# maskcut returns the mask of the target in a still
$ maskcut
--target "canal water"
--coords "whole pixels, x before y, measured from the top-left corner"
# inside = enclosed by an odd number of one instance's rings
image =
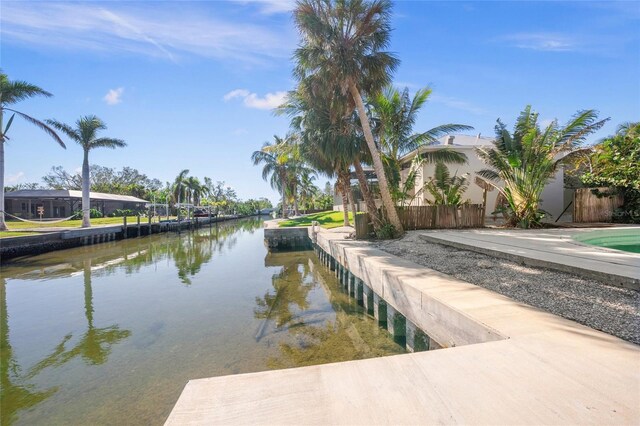
[[[187,381],[192,379],[382,356],[405,352],[341,289],[334,275],[321,265],[312,251],[269,254],[263,244],[262,220],[256,218],[218,224],[191,232],[162,234],[48,253],[3,264],[0,273],[0,424],[163,424]]]

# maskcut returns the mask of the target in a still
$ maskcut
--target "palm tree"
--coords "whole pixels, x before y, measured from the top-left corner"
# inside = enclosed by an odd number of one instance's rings
[[[101,137],[97,136],[98,132],[107,128],[104,122],[94,115],[90,115],[82,117],[76,121],[75,128],[56,120],[47,120],[48,124],[64,133],[83,148],[84,153],[82,169],[82,206],[83,216],[82,227],[90,227],[90,189],[89,156],[90,151],[97,148],[108,148],[112,149],[125,147],[126,143],[120,139]]]
[[[298,188],[299,197],[305,211],[315,208],[315,201],[319,193],[319,189],[315,186],[314,181],[316,177],[314,173],[303,173],[300,177]]]
[[[291,159],[287,139],[274,136],[274,143],[265,142],[261,150],[254,152],[251,157],[253,164],[256,165],[263,164],[262,177],[265,181],[269,181],[272,188],[277,190],[281,193],[282,199],[282,211],[283,218],[287,217],[287,197],[289,173],[289,168]]]
[[[428,204],[441,205],[459,205],[464,203],[462,196],[468,187],[469,183],[466,175],[461,176],[451,175],[446,165],[441,162],[437,162],[435,166],[434,176],[424,185],[424,189],[432,195],[433,200],[427,200]]]
[[[206,189],[200,182],[198,178],[194,176],[190,176],[186,179],[185,183],[187,191],[189,202],[195,206],[200,204],[200,200]]]
[[[542,131],[538,123],[538,114],[532,111],[531,106],[527,106],[521,113],[516,122],[513,134],[509,133],[505,125],[498,119],[496,127],[496,139],[492,148],[478,148],[477,153],[489,168],[477,172],[506,199],[507,207],[506,215],[511,225],[526,228],[538,226],[545,215],[539,208],[542,192],[548,181],[553,178],[558,167],[589,148],[580,148],[587,136],[602,127],[608,119],[597,121],[597,112],[593,110],[578,111],[565,126],[560,127],[555,119]]]
[[[189,170],[184,168],[176,177],[174,181],[170,186],[171,192],[171,197],[174,203],[178,203],[178,204],[183,202],[183,195],[186,196],[185,192],[183,191],[186,186],[187,178],[188,180],[187,174],[188,176]]]
[[[357,110],[366,142],[371,155],[373,166],[379,181],[381,197],[390,222],[399,234],[403,229],[392,198],[380,153],[376,145],[361,94],[370,95],[377,93],[391,81],[391,72],[399,65],[399,60],[389,53],[382,50],[389,45],[390,35],[390,17],[391,3],[387,0],[339,0],[334,3],[330,0],[300,0],[294,13],[296,24],[301,34],[301,45],[295,52],[297,63],[294,73],[301,81],[307,79],[318,88],[317,92],[338,90],[344,94],[350,94]]]
[[[360,162],[360,158],[367,155],[362,134],[355,122],[357,115],[347,97],[335,91],[331,92],[312,93],[313,89],[307,80],[300,82],[296,90],[289,93],[285,104],[279,107],[277,112],[291,116],[291,127],[300,134],[301,155],[310,165],[330,178],[339,177],[336,187],[343,197],[343,204],[346,208],[346,199],[354,200],[350,183],[349,168],[353,164],[367,208],[376,230],[380,228],[381,224],[373,196],[369,190],[364,171]],[[345,208],[345,227],[349,224],[348,213]]]
[[[4,73],[0,71],[0,232],[7,229],[5,221],[4,208],[4,142],[10,139],[7,135],[14,118],[17,115],[32,124],[40,128],[52,137],[61,147],[66,148],[65,145],[55,131],[46,124],[28,115],[8,107],[22,100],[36,96],[52,97],[52,94],[32,84],[22,81],[9,81],[8,76]],[[5,110],[13,113],[4,127],[4,120],[3,122]]]
[[[432,92],[431,88],[419,89],[411,100],[407,87],[401,92],[392,86],[387,86],[385,90],[372,99],[372,111],[376,125],[375,131],[387,172],[392,192],[396,199],[400,184],[400,158],[404,155],[421,147],[437,143],[440,137],[456,132],[472,130],[474,127],[458,124],[446,124],[438,126],[424,132],[414,133],[413,129],[418,113],[428,99]],[[467,162],[466,155],[453,150],[444,149],[421,153],[418,166],[424,162],[433,163],[442,162],[446,163],[463,164]]]

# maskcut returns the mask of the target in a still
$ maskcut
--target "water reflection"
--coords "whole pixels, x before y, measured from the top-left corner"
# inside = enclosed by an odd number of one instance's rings
[[[69,333],[50,355],[35,365],[29,372],[30,378],[36,375],[43,369],[49,367],[57,367],[62,365],[76,357],[79,356],[87,363],[93,365],[103,364],[111,351],[111,347],[131,335],[131,331],[127,330],[120,330],[119,326],[114,324],[103,328],[97,328],[94,326],[93,319],[94,310],[93,305],[93,296],[91,278],[91,260],[88,259],[84,261],[84,290],[85,318],[87,322],[87,330],[82,336],[76,345],[67,350],[66,345],[72,339],[73,334]]]
[[[392,341],[386,331],[380,329],[367,316],[364,310],[340,288],[331,272],[323,268],[305,253],[296,254],[288,253],[269,253],[264,261],[267,266],[281,266],[281,271],[273,276],[272,282],[273,290],[267,293],[261,298],[256,298],[255,316],[264,320],[255,338],[267,337],[268,322],[273,322],[272,333],[287,331],[289,337],[279,343],[279,355],[268,358],[267,365],[271,369],[296,367],[366,358],[404,352],[403,348]],[[315,289],[320,290],[323,294],[322,300],[329,302],[323,306],[309,301],[310,292]]]
[[[48,398],[57,391],[56,387],[40,391],[35,389],[35,386],[27,382],[27,378],[22,375],[21,368],[14,356],[9,337],[9,331],[8,314],[6,292],[6,284],[5,279],[0,276],[0,424],[5,425],[10,424],[17,419],[17,413],[21,410],[29,408],[34,406]]]
[[[287,262],[287,264],[283,264],[280,272],[273,275],[272,280],[273,290],[268,291],[263,297],[256,297],[256,306],[254,313],[256,319],[263,319],[256,335],[257,342],[263,337],[266,327],[270,321],[274,323],[276,332],[286,325],[290,327],[303,325],[304,321],[295,315],[308,309],[309,305],[307,298],[310,290],[315,287],[315,282],[304,281],[308,271],[300,271],[300,264]],[[277,257],[277,255],[269,254],[266,259]],[[274,266],[272,262],[266,261],[266,266]]]
[[[223,223],[181,235],[165,235],[104,244],[51,253],[44,256],[26,257],[4,265],[0,277],[0,424],[8,425],[17,421],[19,411],[36,406],[57,392],[60,387],[54,386],[44,390],[39,390],[29,382],[47,368],[58,368],[76,358],[81,358],[87,365],[100,365],[106,363],[113,346],[128,338],[132,332],[114,324],[98,328],[94,323],[94,311],[92,277],[114,274],[123,269],[128,274],[137,273],[142,267],[167,259],[173,260],[180,283],[191,285],[191,278],[200,272],[202,265],[210,261],[215,252],[232,249],[237,242],[237,230],[243,230],[252,233],[261,228],[262,220],[255,218],[230,224]],[[67,333],[45,358],[37,362],[25,373],[15,358],[10,340],[6,287],[6,279],[33,280],[71,277],[83,274],[84,292],[84,315],[87,329],[78,339],[74,339],[74,333]],[[158,238],[165,238],[160,244]]]
[[[173,260],[181,284],[190,285],[191,279],[200,272],[202,265],[211,261],[214,253],[233,249],[237,242],[239,231],[245,231],[251,234],[262,227],[262,218],[250,218],[241,221],[231,222],[224,222],[190,232],[179,234],[162,234],[149,237],[119,241],[49,253],[43,256],[27,257],[3,265],[2,275],[6,278],[13,278],[25,280],[61,278],[85,273],[86,261],[90,261],[91,273],[95,276],[102,276],[114,274],[123,269],[128,274],[136,274],[144,267],[165,260]]]
[[[2,267],[1,290],[1,424],[159,424],[165,419],[189,379],[356,359],[404,352],[341,290],[334,275],[320,264],[312,252],[265,254],[260,218],[221,224],[181,234],[162,234],[55,252],[14,261]]]

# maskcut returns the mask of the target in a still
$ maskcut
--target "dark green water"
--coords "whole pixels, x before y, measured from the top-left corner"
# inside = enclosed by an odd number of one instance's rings
[[[262,222],[256,218],[201,229],[193,233],[165,234],[61,251],[18,260],[2,266],[0,274],[0,400],[1,424],[162,424],[189,379],[373,357],[405,352],[341,290],[334,276],[323,268],[312,252],[268,254],[263,244]]]

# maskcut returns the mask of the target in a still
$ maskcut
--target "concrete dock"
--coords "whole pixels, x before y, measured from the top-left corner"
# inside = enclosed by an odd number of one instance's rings
[[[388,357],[298,368],[193,380],[188,383],[168,419],[166,425],[243,424],[598,424],[640,424],[640,347],[581,325],[375,249],[364,243],[348,240],[340,232],[321,232],[312,236],[319,246],[385,299],[389,305],[444,344],[446,349]]]

